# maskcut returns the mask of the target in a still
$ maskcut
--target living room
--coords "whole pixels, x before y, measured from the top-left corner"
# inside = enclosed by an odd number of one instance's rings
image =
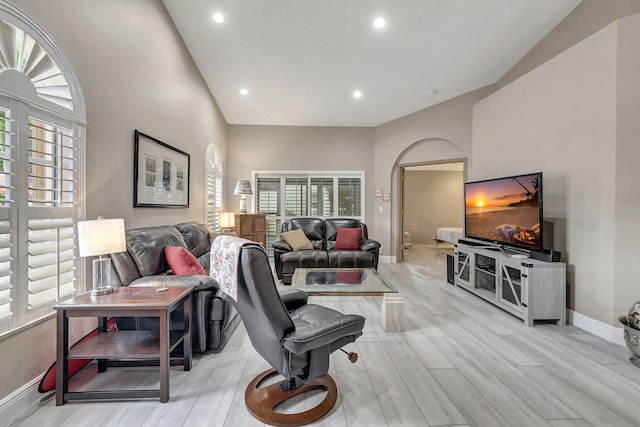
[[[372,194],[376,188],[390,194],[390,202],[367,196],[365,208],[369,234],[382,243],[384,261],[394,263],[398,246],[397,165],[467,159],[466,178],[472,180],[543,170],[545,175],[545,218],[553,224],[553,248],[562,252],[567,271],[569,322],[609,341],[621,343],[621,330],[616,320],[637,298],[636,276],[630,272],[638,233],[637,214],[639,209],[636,135],[640,132],[637,76],[640,66],[637,56],[640,5],[631,0],[608,2],[585,0],[499,81],[374,127],[350,127],[229,125],[184,44],[162,1],[60,1],[12,0],[15,5],[42,26],[61,49],[80,81],[86,106],[86,177],[83,204],[86,218],[124,218],[127,228],[202,220],[205,209],[205,162],[207,146],[215,143],[224,161],[224,204],[234,210],[239,199],[232,194],[237,179],[249,178],[254,170],[364,170],[366,190]],[[139,209],[132,206],[133,133],[136,128],[191,154],[191,202],[188,209]],[[55,352],[55,319],[50,319],[1,338],[0,357],[5,364],[0,376],[0,396],[3,400],[41,376],[53,359]]]

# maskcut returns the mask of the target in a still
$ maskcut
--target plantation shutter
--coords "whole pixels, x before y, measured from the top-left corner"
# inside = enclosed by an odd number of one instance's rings
[[[71,130],[58,127],[45,121],[30,117],[29,122],[29,180],[28,184],[29,198],[29,206],[68,207],[73,207],[75,199],[75,151],[73,134]]]
[[[214,230],[220,230],[219,219],[219,214],[222,210],[222,180],[211,173],[207,173],[207,205],[206,220],[208,225]]]
[[[0,1],[0,72],[12,78],[0,79],[0,338],[54,313],[52,307],[59,300],[73,295],[76,277],[79,273],[74,225],[85,213],[80,201],[84,200],[84,133],[86,117],[85,105],[78,79],[55,43],[41,27],[6,2]],[[30,81],[34,90],[27,90]]]
[[[329,216],[333,215],[333,188],[334,182],[333,178],[310,178],[310,207],[312,216]]]
[[[256,197],[257,213],[271,215],[279,215],[280,213],[279,203],[280,185],[280,178],[265,178],[257,177],[257,195]]]
[[[14,271],[15,249],[13,242],[12,218],[13,202],[14,162],[13,158],[14,150],[11,128],[10,109],[0,108],[0,333],[9,330],[11,326],[11,318],[14,313],[14,287],[15,275]]]
[[[28,308],[34,308],[43,304],[54,302],[62,297],[73,294],[75,277],[75,266],[74,223],[73,218],[61,218],[57,219],[30,219],[28,234]]]
[[[220,230],[219,218],[223,208],[222,197],[223,192],[222,188],[223,184],[222,159],[215,144],[209,144],[207,150],[206,167],[206,222],[212,230]]]
[[[280,213],[279,199],[281,178],[256,177],[256,212],[262,214],[267,214],[266,221],[266,247],[268,252],[272,254],[271,245],[279,236],[281,221],[279,217]]]
[[[362,203],[361,198],[361,178],[338,178],[338,192],[339,214],[341,216],[361,216],[361,207]]]
[[[77,196],[76,169],[77,156],[73,131],[42,119],[29,117],[28,193],[28,206],[29,212],[27,236],[27,304],[29,309],[53,303],[63,297],[72,295],[74,291],[76,266],[74,228],[74,208]]]
[[[13,258],[12,255],[11,232],[10,221],[0,221],[0,325],[8,320],[13,313],[12,310],[12,282],[13,278],[12,265]],[[0,331],[6,329],[0,327]]]
[[[307,216],[307,178],[286,178],[285,183],[285,216]]]

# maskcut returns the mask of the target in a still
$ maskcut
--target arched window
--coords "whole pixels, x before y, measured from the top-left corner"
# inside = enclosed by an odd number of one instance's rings
[[[222,210],[223,167],[220,153],[216,145],[212,143],[208,146],[206,154],[206,164],[205,168],[206,178],[206,223],[210,226],[213,231],[220,231],[219,219],[219,215]]]
[[[61,299],[72,296],[76,287],[76,274],[79,266],[75,238],[75,225],[84,211],[79,202],[84,199],[84,185],[85,105],[80,86],[70,66],[50,36],[23,12],[6,2],[0,2],[0,335],[19,328],[52,313],[52,306]]]

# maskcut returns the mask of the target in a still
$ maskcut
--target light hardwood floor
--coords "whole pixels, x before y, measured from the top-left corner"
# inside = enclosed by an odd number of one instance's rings
[[[367,319],[364,334],[346,349],[359,352],[360,360],[352,365],[340,351],[332,354],[331,373],[338,385],[339,395],[337,404],[329,415],[315,424],[319,426],[549,426],[562,427],[605,426],[609,427],[640,426],[640,369],[629,362],[629,351],[623,346],[612,344],[571,326],[559,327],[554,324],[538,324],[528,329],[521,321],[465,291],[446,283],[444,253],[434,254],[430,265],[380,264],[379,271],[400,289],[406,304],[405,333],[385,333],[380,326],[380,297],[313,297],[313,301],[346,312],[363,314]],[[241,324],[223,351],[197,356],[190,373],[173,366],[171,373],[171,401],[164,404],[154,401],[112,402],[73,402],[57,408],[53,397],[45,398],[29,417],[14,424],[20,426],[152,426],[246,426],[261,425],[250,416],[244,406],[244,389],[252,377],[267,368],[267,364],[255,353]],[[158,387],[158,372],[152,368],[110,368],[107,373],[98,375],[95,366],[91,365],[73,378],[72,387],[93,388]],[[319,396],[310,396],[294,405],[294,410],[310,405]]]

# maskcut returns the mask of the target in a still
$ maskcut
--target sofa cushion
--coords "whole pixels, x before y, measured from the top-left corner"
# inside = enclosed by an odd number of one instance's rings
[[[365,251],[354,251],[350,250],[344,251],[338,250],[328,251],[328,268],[375,268],[375,257],[373,253]]]
[[[340,227],[337,230],[336,244],[335,242],[334,250],[355,250],[359,248],[359,244],[361,237],[361,232],[360,228],[344,228]]]
[[[282,255],[283,273],[288,273],[292,274],[296,268],[324,268],[328,267],[328,256],[326,251],[318,250],[305,250],[303,251],[294,251],[286,253]]]
[[[186,248],[178,246],[166,246],[164,249],[165,256],[170,267],[174,274],[182,276],[187,275],[205,275],[206,273],[202,265],[199,264],[195,256]]]
[[[205,224],[201,222],[187,222],[174,225],[174,226],[182,235],[187,248],[196,258],[200,257],[210,251],[210,228]]]
[[[164,252],[164,246],[179,246],[186,247],[186,244],[180,232],[172,226],[155,226],[128,230],[126,233],[127,248],[136,265],[142,276],[147,276],[165,273],[169,268]]]
[[[298,229],[290,231],[284,232],[280,234],[280,237],[287,242],[292,249],[295,250],[313,249],[313,246],[310,241],[306,236],[302,229]]]
[[[366,239],[368,238],[366,230],[366,226],[357,219],[349,218],[329,218],[325,220],[326,236],[325,234],[326,242],[326,250],[333,250],[337,236],[337,232],[338,228],[353,228],[360,229],[362,233],[361,239]]]
[[[304,217],[300,218],[293,218],[288,221],[288,230],[302,229],[315,250],[322,250],[326,249],[325,244],[325,221],[320,218],[311,218]]]

